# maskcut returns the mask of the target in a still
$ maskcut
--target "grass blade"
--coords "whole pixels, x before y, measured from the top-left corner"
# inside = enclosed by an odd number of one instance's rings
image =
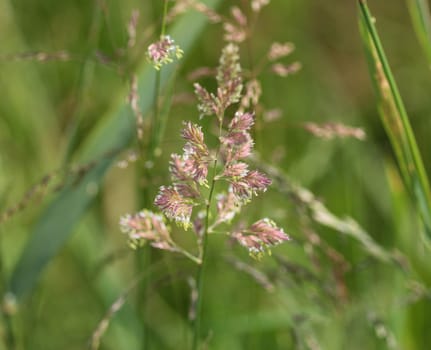
[[[67,186],[47,208],[36,225],[10,279],[10,291],[18,300],[31,291],[47,263],[53,258],[66,242],[72,233],[75,226],[79,221],[92,201],[95,192],[113,161],[115,156],[103,156],[115,150],[121,150],[130,144],[134,134],[134,118],[130,108],[123,103],[115,111],[100,122],[98,127],[83,148],[79,161],[87,162],[102,158],[83,178],[78,184]],[[186,54],[190,51],[192,45],[205,24],[205,18],[196,13],[190,13],[181,18],[170,33],[180,45]],[[144,114],[151,108],[153,101],[148,91],[152,91],[154,68],[147,66],[139,77],[140,108]],[[163,88],[174,74],[175,66],[170,64],[164,69],[161,85]],[[220,0],[210,0],[207,5],[215,6]]]
[[[366,51],[371,76],[378,96],[379,110],[382,121],[391,143],[404,181],[407,189],[412,199],[418,210],[426,234],[425,242],[429,244],[431,237],[431,203],[429,182],[410,122],[394,78],[387,60],[374,23],[374,19],[371,14],[365,0],[359,0],[360,22],[362,36]]]
[[[407,3],[412,20],[413,26],[417,36],[424,51],[427,57],[429,63],[431,68],[431,16],[430,9],[428,4],[428,0],[407,0]]]

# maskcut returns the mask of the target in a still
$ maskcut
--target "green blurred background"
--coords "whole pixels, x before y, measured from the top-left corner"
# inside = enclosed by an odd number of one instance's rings
[[[378,260],[364,241],[314,222],[295,199],[273,188],[246,209],[247,221],[271,215],[295,240],[274,250],[274,256],[255,263],[246,253],[217,237],[210,239],[210,262],[206,277],[204,323],[210,349],[429,349],[431,321],[429,252],[421,240],[415,212],[402,185],[390,145],[380,121],[358,29],[357,7],[354,1],[298,1],[272,0],[260,15],[249,49],[255,62],[265,55],[272,42],[293,42],[297,49],[285,62],[301,61],[302,71],[285,79],[265,71],[261,77],[264,107],[282,109],[282,117],[260,128],[256,146],[262,159],[280,168],[292,183],[308,188],[338,218],[351,217],[393,258]],[[102,183],[90,180],[79,195],[60,203],[65,216],[58,217],[50,205],[57,197],[56,184],[81,181],[79,171],[52,172],[96,160],[102,164],[107,156],[100,150],[134,146],[129,133],[121,131],[133,120],[126,101],[130,75],[137,71],[148,80],[139,93],[143,100],[153,101],[154,73],[144,59],[145,47],[156,37],[162,12],[160,1],[56,1],[0,0],[0,213],[18,204],[28,190],[48,173],[54,178],[46,187],[39,186],[30,200],[0,225],[2,293],[4,297],[0,349],[85,349],[96,327],[114,301],[141,272],[117,225],[120,215],[140,209],[141,165],[138,161],[124,170],[107,163]],[[132,291],[121,311],[114,315],[102,340],[101,349],[142,349],[144,335],[149,337],[147,349],[187,349],[191,331],[187,317],[190,294],[187,278],[194,275],[195,267],[175,256],[154,251],[153,260],[158,267],[143,311],[140,292]],[[430,151],[431,71],[415,35],[404,0],[370,1],[381,38],[410,117],[427,171],[431,173]],[[186,75],[200,66],[216,67],[223,43],[221,25],[215,24],[198,29],[195,20],[204,17],[195,13],[181,28],[178,43],[196,34],[185,56],[163,93],[186,96],[194,91]],[[167,182],[168,155],[183,146],[178,133],[182,120],[199,120],[195,104],[175,103],[170,107],[169,122],[161,145],[163,152],[153,169],[151,186],[147,186],[150,197],[156,193],[158,186]],[[304,130],[304,122],[337,122],[365,129],[367,140],[344,139],[322,140]],[[276,289],[267,291],[251,276],[233,267],[233,256],[264,272]],[[136,47],[127,50],[127,24],[133,9],[140,10]],[[119,141],[102,135],[121,111],[126,111],[118,134]],[[28,53],[68,52],[71,59],[39,61]],[[31,238],[37,237],[24,253],[31,256],[22,269],[15,268]],[[218,10],[226,15],[233,3],[242,6],[244,1],[224,1]],[[319,235],[321,244],[312,245],[306,231]],[[68,215],[79,218],[76,226],[71,227]],[[18,301],[12,300],[8,290],[18,291]],[[58,246],[58,254],[49,256],[50,247]],[[243,65],[247,68],[250,62],[244,49]],[[35,289],[25,285],[35,277]],[[330,251],[336,251],[341,261],[331,257]],[[64,246],[55,239],[65,236]],[[89,206],[80,200],[87,195]]]

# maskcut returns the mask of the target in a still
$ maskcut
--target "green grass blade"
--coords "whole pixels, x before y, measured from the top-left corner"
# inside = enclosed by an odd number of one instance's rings
[[[428,0],[407,0],[407,3],[412,20],[413,26],[420,43],[427,57],[429,63],[431,66],[431,15]]]
[[[429,243],[431,238],[431,203],[429,182],[410,122],[394,78],[387,60],[374,23],[374,19],[369,10],[365,0],[359,0],[360,20],[361,32],[367,55],[371,75],[378,97],[380,115],[394,151],[403,179],[415,205],[419,212],[424,228],[426,235],[426,242]]]
[[[134,127],[134,118],[129,107],[121,103],[121,107],[102,120],[83,148],[79,159],[82,163],[102,158],[83,178],[78,184],[69,186],[62,191],[43,213],[35,227],[10,279],[10,292],[14,294],[18,300],[31,291],[47,263],[53,258],[66,242],[72,233],[75,226],[79,221],[92,201],[95,192],[113,161],[115,156],[108,157],[103,156],[110,152],[127,147],[130,143],[135,132]],[[206,22],[202,15],[195,13],[190,13],[180,19],[170,32],[187,55]],[[147,66],[139,77],[140,107],[144,114],[151,108],[152,100],[150,92],[153,87],[154,68]],[[163,88],[173,75],[176,69],[175,65],[169,65],[163,71],[161,85]],[[220,0],[210,0],[207,5],[215,6]]]

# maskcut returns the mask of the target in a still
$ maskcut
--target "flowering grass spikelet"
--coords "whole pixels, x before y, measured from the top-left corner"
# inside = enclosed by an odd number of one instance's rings
[[[271,183],[271,180],[262,173],[253,169],[252,171],[248,171],[246,175],[242,177],[234,177],[229,180],[231,184],[230,190],[233,194],[239,203],[244,204],[250,201],[253,195],[257,195],[259,191],[260,192],[265,192],[267,188]]]
[[[195,93],[199,102],[198,109],[201,114],[201,117],[205,115],[215,115],[220,119],[223,112],[231,105],[240,101],[242,88],[241,67],[239,63],[239,47],[233,43],[229,43],[223,48],[217,71],[216,79],[218,84],[217,93],[215,94],[210,93],[198,83],[194,83]]]
[[[218,110],[219,111],[217,99],[213,94],[211,94],[204,88],[198,83],[195,83],[194,86],[195,89],[195,93],[197,97],[199,102],[198,105],[198,110],[200,113],[200,118],[201,118],[206,115],[219,115]]]
[[[208,156],[209,152],[207,147],[204,141],[204,136],[201,127],[188,121],[183,123],[184,127],[181,133],[182,138],[187,141],[185,148],[194,153],[198,153],[203,156]]]
[[[188,228],[190,225],[190,218],[192,213],[193,205],[193,201],[189,198],[183,197],[178,191],[175,187],[171,186],[165,187],[166,186],[161,186],[158,194],[155,199],[154,204],[160,208],[167,217],[174,220],[185,228]]]
[[[275,61],[279,59],[287,56],[291,54],[295,49],[295,45],[292,43],[286,42],[288,43],[280,43],[276,42],[271,45],[271,46],[267,56],[270,61]]]
[[[148,60],[152,63],[156,70],[160,70],[163,65],[173,62],[173,58],[179,59],[183,56],[183,52],[179,46],[175,44],[175,42],[169,35],[165,35],[160,38],[160,40],[150,45],[147,50],[147,56]]]
[[[245,86],[245,92],[242,98],[241,99],[241,110],[250,109],[254,109],[258,105],[260,98],[262,94],[262,87],[260,82],[256,79],[251,79],[253,80],[248,81]]]
[[[231,42],[240,43],[244,41],[247,37],[247,18],[238,6],[233,6],[231,9],[231,14],[234,22],[230,22],[226,21],[223,25],[223,28],[225,32],[224,36],[224,40]]]
[[[231,162],[246,158],[251,155],[254,144],[250,134],[244,131],[232,131],[234,132],[229,132],[226,136],[222,136],[220,139],[222,145],[221,150],[222,154],[224,157],[227,165]]]
[[[184,171],[195,181],[202,185],[207,183],[208,167],[211,160],[208,148],[204,141],[204,136],[201,127],[190,122],[185,122],[181,135],[184,140],[186,140],[186,143],[183,149],[184,151]]]
[[[151,212],[147,210],[143,210],[133,215],[127,214],[120,218],[120,230],[127,235],[131,247],[135,249],[138,247],[144,245],[147,241],[154,247],[161,249],[170,250],[174,250],[168,228],[162,216]]]
[[[248,171],[248,164],[247,164],[243,162],[231,162],[225,166],[222,176],[230,178],[241,178],[247,175]]]
[[[271,68],[272,72],[281,77],[286,77],[293,74],[297,73],[302,67],[302,64],[299,62],[295,62],[289,65],[285,65],[280,63],[277,63],[271,66]]]
[[[254,122],[254,114],[252,113],[248,113],[236,112],[234,117],[230,123],[229,126],[229,130],[232,131],[237,131],[242,132],[247,131],[253,126]]]
[[[241,96],[242,86],[241,67],[239,63],[239,47],[232,43],[230,43],[223,48],[216,77],[218,85],[217,94],[217,98],[220,105],[223,110],[235,103],[239,102]]]
[[[272,182],[266,175],[256,170],[253,170],[248,172],[246,176],[243,178],[251,189],[255,195],[258,191],[265,192],[267,188]]]
[[[239,243],[241,245],[248,249],[249,252],[252,257],[259,259],[266,253],[271,254],[270,248],[286,241],[290,240],[290,237],[270,219],[264,218],[254,223],[247,229],[234,233],[233,236]]]
[[[171,176],[171,180],[174,181],[188,181],[191,179],[191,175],[187,172],[186,167],[185,161],[182,156],[181,156],[177,154],[171,154],[171,159],[169,163],[169,171]]]

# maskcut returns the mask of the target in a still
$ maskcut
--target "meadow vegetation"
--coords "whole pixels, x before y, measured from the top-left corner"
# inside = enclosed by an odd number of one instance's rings
[[[431,195],[428,175],[431,171],[429,133],[431,129],[431,14],[428,0],[354,1],[335,2],[273,0],[53,1],[1,0],[0,5],[0,275],[0,350],[110,349],[230,349],[429,349],[431,338]]]

